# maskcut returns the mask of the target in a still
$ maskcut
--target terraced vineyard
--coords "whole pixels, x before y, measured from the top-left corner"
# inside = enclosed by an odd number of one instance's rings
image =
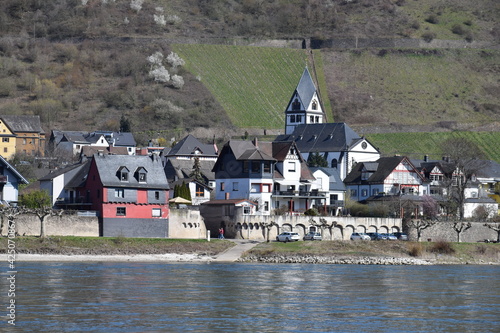
[[[448,132],[426,133],[422,132],[414,133],[392,133],[370,134],[366,135],[367,139],[373,144],[378,147],[384,156],[390,156],[396,154],[405,155],[414,158],[422,159],[426,153],[432,159],[441,159],[445,153],[440,148],[442,143],[446,140],[450,138],[462,137],[476,143],[484,155],[486,159],[495,161],[500,163],[500,132],[473,132],[455,131],[453,132]]]
[[[245,128],[251,127],[264,128],[284,128],[284,111],[293,91],[296,87],[306,64],[307,56],[304,50],[262,47],[227,46],[213,45],[175,44],[173,48],[186,62],[185,68],[199,78],[211,92],[226,111],[235,126]]]

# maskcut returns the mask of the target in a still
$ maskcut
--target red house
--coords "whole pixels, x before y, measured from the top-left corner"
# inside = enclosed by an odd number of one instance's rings
[[[80,196],[85,197],[85,201],[91,203],[91,209],[98,212],[101,225],[101,235],[107,237],[123,236],[128,237],[168,237],[169,209],[168,205],[169,193],[169,186],[160,160],[156,155],[146,156],[111,155],[95,154],[92,159],[88,174],[83,186],[79,190]]]

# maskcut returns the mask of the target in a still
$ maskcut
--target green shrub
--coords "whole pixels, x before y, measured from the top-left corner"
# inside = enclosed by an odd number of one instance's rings
[[[466,29],[461,25],[459,24],[455,24],[451,29],[451,30],[454,34],[461,35],[465,34],[466,33]]]
[[[316,208],[311,208],[307,210],[304,213],[304,215],[309,216],[318,216],[319,214],[319,213]]]
[[[436,38],[436,34],[432,32],[424,32],[426,33],[422,34],[422,38],[427,42],[429,43],[430,42],[435,38]]]
[[[438,19],[437,15],[433,14],[429,15],[425,20],[427,22],[432,24],[436,24],[439,23],[439,19]]]

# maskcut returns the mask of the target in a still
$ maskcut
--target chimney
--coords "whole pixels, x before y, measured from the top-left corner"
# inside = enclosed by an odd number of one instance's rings
[[[258,138],[257,140],[256,136],[252,142],[256,148],[260,148],[258,146]]]

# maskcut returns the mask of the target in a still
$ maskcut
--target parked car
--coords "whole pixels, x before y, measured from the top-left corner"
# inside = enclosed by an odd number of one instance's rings
[[[387,238],[387,240],[395,240],[399,239],[393,234],[389,233],[385,234],[382,235],[385,235]]]
[[[292,232],[283,232],[276,237],[276,241],[280,242],[281,241],[285,242],[294,241],[299,241],[300,239],[300,237],[298,233]]]
[[[304,241],[308,240],[315,241],[313,240],[317,240],[321,241],[322,239],[322,237],[320,233],[318,232],[308,232],[303,238]]]
[[[353,233],[350,238],[352,240],[371,240],[370,236],[369,236],[365,233]]]
[[[387,240],[387,236],[385,236],[385,234],[378,233],[374,232],[370,232],[366,234],[370,237],[371,240]]]
[[[407,241],[408,239],[408,235],[406,233],[400,232],[396,232],[392,234],[397,237],[398,241],[399,240]]]

